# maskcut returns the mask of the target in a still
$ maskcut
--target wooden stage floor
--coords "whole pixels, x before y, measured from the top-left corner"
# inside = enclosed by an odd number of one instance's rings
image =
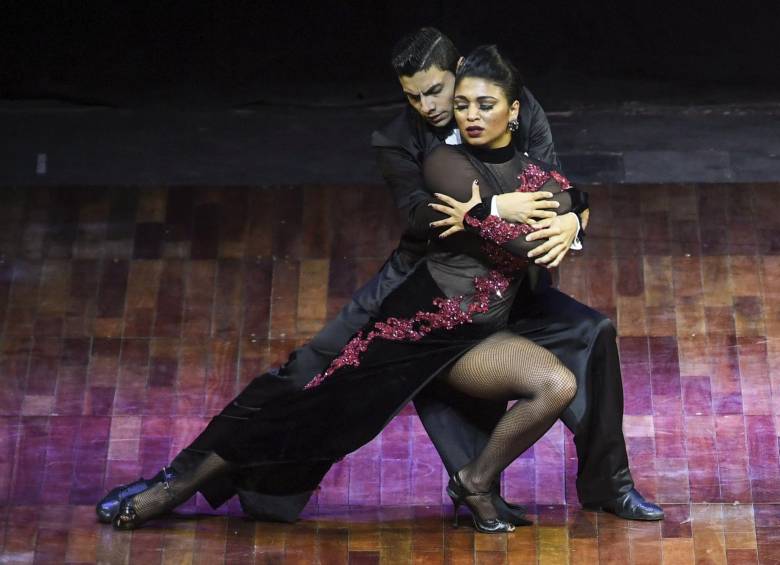
[[[631,523],[580,509],[573,488],[575,461],[570,435],[559,423],[504,474],[504,489],[509,499],[528,504],[536,524],[504,536],[475,535],[471,528],[451,529],[443,468],[412,409],[408,406],[377,439],[335,466],[297,525],[254,523],[242,518],[235,501],[214,513],[201,499],[191,501],[176,515],[129,534],[96,523],[92,506],[110,486],[156,473],[251,377],[284,360],[291,349],[312,335],[382,263],[396,243],[400,223],[383,187],[121,188],[2,189],[0,220],[0,563],[83,563],[503,563],[780,563],[780,215],[777,211],[778,184],[591,186],[593,218],[584,254],[569,257],[560,271],[560,288],[612,317],[618,326],[626,403],[625,429],[634,476],[641,493],[665,506],[665,523]]]

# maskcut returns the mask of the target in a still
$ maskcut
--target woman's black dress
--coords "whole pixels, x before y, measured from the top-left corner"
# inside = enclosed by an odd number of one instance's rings
[[[470,200],[472,180],[479,180],[483,204],[477,206],[466,216],[466,230],[447,238],[431,240],[427,255],[408,279],[383,302],[380,315],[359,331],[325,371],[314,377],[304,390],[294,390],[289,382],[270,373],[256,380],[241,395],[243,405],[233,405],[214,418],[203,434],[218,434],[221,439],[215,451],[225,459],[240,466],[233,480],[240,488],[267,494],[290,494],[314,489],[333,463],[373,439],[414,395],[467,351],[488,336],[505,328],[518,285],[526,275],[527,253],[535,244],[524,241],[530,226],[511,224],[489,214],[489,197],[511,191],[548,190],[561,202],[558,214],[568,212],[580,197],[563,176],[509,147],[483,151],[446,145],[438,147],[425,160],[424,171],[428,188],[462,201]]]

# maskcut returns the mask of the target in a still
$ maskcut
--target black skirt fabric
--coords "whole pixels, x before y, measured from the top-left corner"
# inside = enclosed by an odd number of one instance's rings
[[[256,379],[240,396],[242,404],[228,406],[211,424],[212,432],[228,440],[220,442],[215,450],[222,458],[239,465],[240,470],[234,480],[243,488],[267,494],[291,494],[314,489],[333,463],[372,440],[403,407],[426,385],[472,347],[502,327],[494,325],[466,323],[450,330],[436,329],[416,341],[394,341],[376,338],[361,355],[359,366],[341,367],[315,388],[297,390],[287,381],[271,373]],[[411,318],[419,311],[432,311],[434,298],[445,296],[430,275],[423,262],[402,285],[384,300],[379,320],[390,318]],[[371,320],[363,330],[371,330],[376,320]]]

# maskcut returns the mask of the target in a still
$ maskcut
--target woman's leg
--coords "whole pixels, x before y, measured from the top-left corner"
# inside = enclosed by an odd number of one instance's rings
[[[495,400],[518,400],[499,421],[483,451],[473,460],[457,473],[465,489],[475,493],[488,493],[502,471],[541,437],[552,425],[574,396],[576,389],[576,378],[552,353],[528,340],[506,332],[499,332],[482,342],[458,360],[445,379],[452,387],[472,396]],[[489,496],[469,497],[469,503],[482,519],[496,518],[496,513]]]

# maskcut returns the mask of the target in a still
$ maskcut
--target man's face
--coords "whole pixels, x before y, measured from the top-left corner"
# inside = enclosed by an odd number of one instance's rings
[[[406,97],[413,108],[432,126],[439,127],[447,125],[452,118],[453,95],[455,76],[451,71],[445,71],[434,65],[426,70],[418,72],[411,76],[399,76],[399,81]]]

